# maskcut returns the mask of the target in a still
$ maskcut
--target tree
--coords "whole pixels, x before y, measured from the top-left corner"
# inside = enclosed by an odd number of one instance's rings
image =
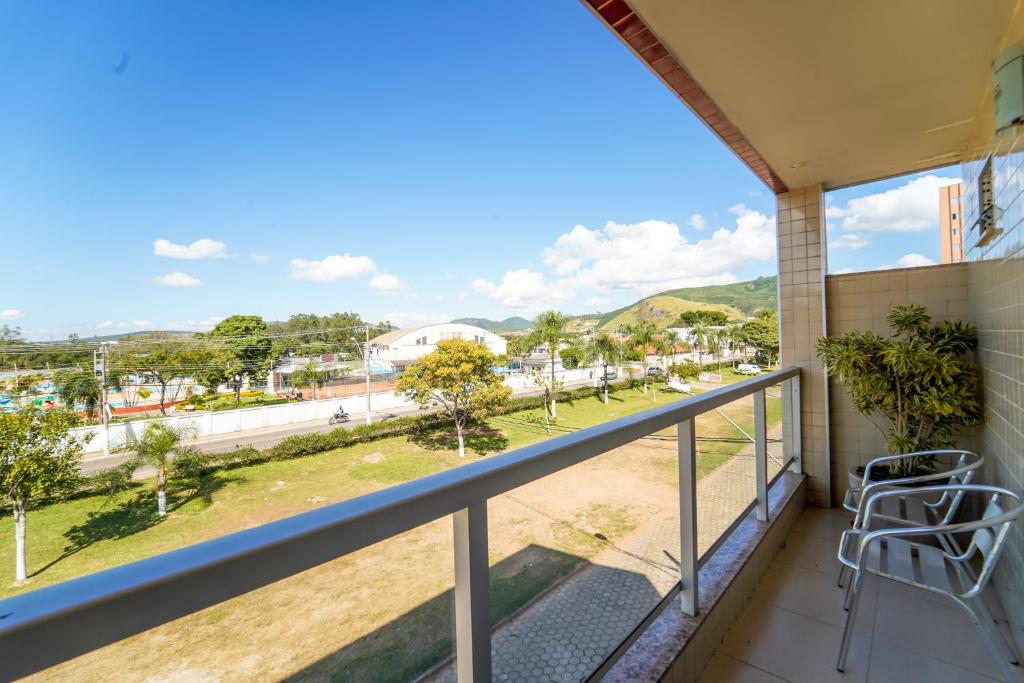
[[[703,324],[709,326],[725,326],[728,322],[728,317],[726,313],[716,310],[695,310],[681,313],[677,321],[677,326],[686,327],[692,327],[698,324]]]
[[[777,317],[775,311],[764,311],[755,318],[747,321],[742,326],[740,332],[740,341],[756,349],[759,362],[765,362],[767,366],[771,366],[773,358],[777,358],[779,350],[779,333]]]
[[[325,383],[328,373],[320,368],[316,361],[311,360],[294,373],[292,378],[293,386],[301,386],[305,385],[310,387],[313,399],[317,398],[317,388]]]
[[[620,354],[620,346],[611,335],[605,332],[598,332],[591,338],[587,352],[588,357],[595,359],[599,359],[603,369],[603,373],[602,377],[604,392],[604,403],[608,405],[608,387],[609,383],[608,376],[608,370],[609,364],[613,364],[618,358]]]
[[[556,384],[555,367],[555,357],[561,344],[570,338],[566,330],[568,319],[559,312],[554,310],[548,310],[540,314],[534,319],[532,328],[528,336],[532,346],[547,344],[549,348],[549,354],[551,381],[552,387]],[[550,394],[550,413],[552,418],[556,417],[556,393],[552,390]]]
[[[821,337],[817,344],[817,354],[825,366],[827,374],[846,384],[854,407],[880,430],[892,455],[955,446],[955,433],[959,428],[981,425],[983,417],[980,371],[963,357],[978,347],[977,328],[959,321],[933,324],[924,306],[917,305],[897,305],[892,308],[887,319],[895,334],[884,338],[872,332],[850,332],[839,337]],[[892,470],[898,476],[912,475],[921,466],[927,467],[931,462],[925,458],[900,460]],[[889,420],[884,428],[873,419],[878,414]]]
[[[669,375],[677,377],[683,382],[699,378],[701,370],[699,365],[688,360],[684,360],[680,362],[672,364],[669,369]]]
[[[666,330],[662,336],[662,341],[669,347],[669,354],[674,363],[675,357],[675,348],[680,345],[681,339],[678,334],[678,333],[673,330]]]
[[[503,378],[492,371],[495,361],[494,355],[481,343],[454,338],[439,341],[436,350],[422,357],[406,369],[396,385],[396,394],[404,394],[422,406],[437,404],[454,421],[460,458],[465,457],[464,430],[468,420],[482,420],[498,406],[506,402],[512,390],[503,384]]]
[[[708,340],[709,330],[707,325],[700,321],[692,326],[690,332],[693,348],[697,354],[699,366],[703,370],[703,349]]]
[[[171,471],[172,459],[187,462],[198,460],[202,454],[195,447],[182,444],[182,441],[195,435],[195,428],[175,428],[160,422],[150,422],[146,427],[140,439],[123,447],[121,452],[127,452],[130,456],[129,460],[117,468],[122,476],[122,480],[130,480],[131,474],[140,467],[148,465],[156,469],[157,501],[157,509],[160,516],[166,516],[166,493],[168,476]]]
[[[732,366],[735,370],[736,362],[736,349],[740,342],[740,335],[741,325],[731,325],[725,330],[728,343],[728,347],[730,351],[731,363]]]
[[[81,438],[72,435],[70,431],[76,424],[76,417],[70,411],[21,409],[23,410],[0,413],[0,490],[11,506],[15,524],[15,569],[16,581],[21,582],[27,578],[26,549],[27,510],[42,499],[61,497],[71,493],[77,488],[80,478],[78,469],[84,445],[90,437]]]
[[[154,332],[135,337],[112,348],[110,352],[108,377],[115,377],[125,386],[133,385],[128,379],[142,377],[150,378],[159,386],[159,407],[161,415],[166,415],[165,402],[167,398],[167,389],[172,383],[179,386],[186,377],[191,376],[207,362],[207,355],[204,349],[192,340],[164,332]]]
[[[655,343],[657,329],[651,321],[642,320],[632,325],[624,326],[623,331],[629,336],[629,342],[634,348],[638,348],[640,353],[640,360],[643,372],[643,393],[647,394],[648,349]]]
[[[261,317],[249,315],[235,315],[227,318],[216,325],[209,333],[201,334],[202,338],[211,339],[218,352],[225,355],[225,371],[222,376],[233,391],[236,403],[240,401],[241,388],[247,378],[251,385],[257,381],[262,382],[270,370],[281,349],[274,349],[267,325]],[[206,379],[217,379],[214,372]]]
[[[100,402],[101,390],[95,374],[91,371],[79,368],[59,371],[55,374],[54,381],[59,398],[68,410],[73,411],[75,403],[84,403],[85,409],[86,424],[90,423]]]

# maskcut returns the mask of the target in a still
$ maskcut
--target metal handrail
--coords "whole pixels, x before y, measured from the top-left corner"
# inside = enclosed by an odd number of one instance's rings
[[[589,459],[752,394],[787,380],[799,381],[800,368],[785,368],[748,380],[718,388],[675,404],[662,406],[325,507],[0,601],[0,674],[15,678],[31,674],[63,661],[310,569],[450,514],[473,513],[486,500]],[[482,557],[486,571],[486,541]],[[798,402],[798,384],[793,394]]]

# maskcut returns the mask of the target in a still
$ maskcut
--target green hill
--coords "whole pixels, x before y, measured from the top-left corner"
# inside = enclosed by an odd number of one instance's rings
[[[600,329],[611,331],[619,329],[622,325],[630,325],[642,320],[647,320],[652,322],[660,329],[671,326],[683,312],[699,310],[715,310],[723,312],[731,319],[741,319],[745,316],[741,310],[725,304],[696,302],[665,295],[655,295],[624,309],[610,319],[602,318]]]
[[[451,322],[472,325],[497,333],[511,332],[524,330],[530,327],[530,321],[521,317],[511,317],[500,321],[483,318],[464,317],[452,320]]]
[[[738,318],[755,314],[760,310],[777,307],[777,276],[773,275],[750,281],[730,284],[670,290],[641,300],[635,304],[605,313],[598,319],[600,328],[606,330],[616,329],[622,324],[630,324],[642,319],[651,320],[660,327],[668,327],[683,311],[706,309],[721,310],[731,317]]]

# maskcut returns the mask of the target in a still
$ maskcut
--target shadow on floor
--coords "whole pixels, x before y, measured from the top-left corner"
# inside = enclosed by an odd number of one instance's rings
[[[509,440],[501,432],[486,425],[473,425],[464,430],[464,440],[466,451],[479,455],[486,455],[503,451],[508,448]],[[457,436],[453,428],[452,430],[434,430],[411,434],[409,438],[411,442],[425,449],[435,451],[439,450],[452,451],[458,448]]]
[[[37,576],[79,552],[100,541],[123,539],[155,526],[165,519],[158,516],[156,492],[148,482],[142,490],[137,489],[134,496],[115,504],[108,501],[98,510],[90,513],[85,521],[70,528],[64,533],[67,543],[61,555],[34,571],[31,576]],[[167,494],[167,511],[172,513],[188,503],[198,500],[206,507],[212,503],[214,494],[229,483],[239,481],[239,477],[225,475],[220,473],[174,483]]]
[[[413,680],[441,664],[453,654],[454,640],[453,591],[449,590],[432,598],[373,632],[284,679],[292,683],[311,681],[353,681],[386,683]],[[491,617],[492,626],[514,614],[533,599],[588,563],[582,557],[541,546],[531,544],[491,567],[490,583]],[[657,590],[641,575],[622,570],[607,568],[623,581],[644,581],[653,602],[658,599]],[[544,619],[552,628],[556,628],[554,621]],[[525,652],[529,645],[519,641]],[[548,593],[542,600],[559,593]],[[500,666],[496,657],[495,674]]]

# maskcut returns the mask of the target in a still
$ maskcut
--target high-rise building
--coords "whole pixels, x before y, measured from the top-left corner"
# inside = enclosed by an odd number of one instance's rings
[[[963,221],[962,216],[962,182],[957,183],[939,188],[940,236],[940,249],[942,263],[958,263],[964,261]]]

